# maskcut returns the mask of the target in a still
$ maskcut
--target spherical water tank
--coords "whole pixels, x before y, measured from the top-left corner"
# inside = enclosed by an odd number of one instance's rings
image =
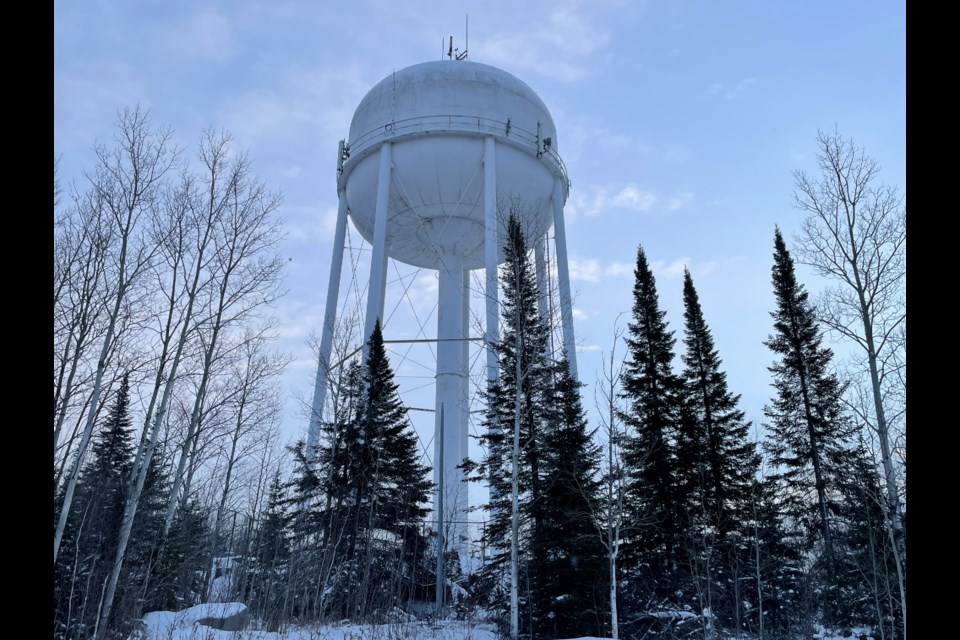
[[[517,214],[528,238],[539,238],[551,225],[555,179],[560,177],[565,201],[568,185],[565,169],[559,155],[554,121],[543,102],[529,86],[504,70],[469,61],[433,61],[410,66],[386,77],[369,91],[357,108],[351,124],[346,155],[337,187],[345,191],[349,213],[357,229],[369,243],[373,240],[379,169],[379,151],[385,142],[391,142],[392,165],[385,244],[387,255],[404,263],[437,270],[444,254],[457,255],[468,270],[484,267],[484,137],[495,138],[496,200],[503,219],[510,210]]]

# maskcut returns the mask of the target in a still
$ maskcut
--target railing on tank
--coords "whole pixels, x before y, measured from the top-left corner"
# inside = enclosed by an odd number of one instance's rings
[[[552,159],[558,167],[564,182],[569,189],[570,184],[565,164],[555,149],[546,146],[538,134],[514,125],[509,118],[505,121],[484,117],[446,114],[440,115],[418,116],[395,121],[366,132],[349,142],[349,152],[351,156],[360,156],[365,151],[387,139],[423,132],[445,133],[450,131],[471,133],[479,135],[493,135],[518,147],[530,150],[538,157],[546,156]]]

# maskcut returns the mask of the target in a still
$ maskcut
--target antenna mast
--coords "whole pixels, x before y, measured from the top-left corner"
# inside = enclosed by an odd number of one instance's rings
[[[467,59],[468,55],[469,33],[469,17],[467,13],[466,18],[466,30],[465,39],[466,45],[463,51],[460,52],[459,48],[454,48],[453,43],[453,35],[449,36],[449,44],[446,55],[449,59],[460,61]],[[441,52],[443,49],[443,39],[441,42]]]

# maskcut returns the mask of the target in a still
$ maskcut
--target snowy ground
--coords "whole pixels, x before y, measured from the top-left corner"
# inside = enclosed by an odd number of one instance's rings
[[[198,624],[202,619],[229,617],[243,612],[245,605],[238,603],[222,603],[196,606],[180,612],[154,612],[144,615],[142,628],[130,636],[130,640],[498,640],[494,625],[489,623],[477,623],[449,620],[435,623],[421,622],[407,622],[378,625],[356,625],[352,624],[328,625],[274,632],[256,630],[254,624],[244,631],[225,631]],[[820,630],[810,640],[874,640],[865,629],[854,629],[850,636],[840,636]],[[583,637],[569,640],[608,640],[604,638]]]
[[[434,624],[423,622],[410,622],[379,625],[330,625],[274,632],[247,629],[242,631],[224,631],[196,624],[200,619],[230,615],[245,607],[237,602],[212,605],[202,605],[179,612],[152,612],[144,616],[142,629],[130,636],[130,640],[462,640],[498,640],[493,625],[455,621],[444,621]]]

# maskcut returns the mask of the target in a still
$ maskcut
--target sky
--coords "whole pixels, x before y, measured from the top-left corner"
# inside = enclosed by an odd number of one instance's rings
[[[82,186],[81,169],[92,164],[94,142],[110,142],[119,109],[139,105],[148,109],[154,124],[173,127],[176,141],[193,155],[204,127],[231,131],[237,149],[249,151],[255,174],[283,197],[284,241],[279,250],[287,260],[286,293],[274,310],[280,322],[278,346],[293,358],[283,379],[285,440],[306,435],[303,403],[311,397],[317,362],[308,340],[322,325],[336,211],[335,158],[338,140],[347,136],[353,111],[368,90],[394,70],[441,57],[446,37],[462,48],[469,14],[469,59],[502,68],[526,82],[544,101],[558,127],[554,145],[565,162],[572,185],[565,215],[583,401],[596,427],[595,383],[612,348],[615,326],[627,323],[637,248],[642,246],[655,271],[661,307],[682,351],[682,274],[689,267],[733,393],[742,394],[741,407],[759,432],[770,393],[772,353],[762,344],[772,330],[773,295],[770,280],[775,225],[790,241],[804,217],[793,205],[793,170],[815,173],[817,130],[836,131],[863,146],[881,165],[880,179],[905,191],[905,3],[880,0],[781,2],[746,0],[736,2],[595,0],[396,2],[389,0],[339,2],[163,0],[54,2],[54,149],[64,181]],[[390,268],[394,289],[388,290],[385,338],[413,338],[423,323],[434,333],[436,277],[397,265]],[[390,355],[407,404],[432,407],[429,349],[397,348]],[[433,416],[411,413],[428,452]],[[361,288],[370,254],[353,251]],[[801,267],[800,277],[814,293],[822,283]],[[363,244],[354,231],[352,247]]]

